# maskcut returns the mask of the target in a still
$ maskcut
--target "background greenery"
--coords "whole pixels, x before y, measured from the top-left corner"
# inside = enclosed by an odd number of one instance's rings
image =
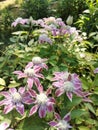
[[[43,73],[46,77],[44,81],[41,81],[44,86],[51,86],[51,74],[55,71],[64,71],[68,70],[72,73],[78,73],[82,82],[82,86],[84,91],[88,91],[92,93],[90,97],[93,103],[86,103],[82,102],[81,98],[76,97],[74,96],[72,104],[67,98],[68,97],[61,96],[60,99],[57,99],[58,103],[56,109],[61,112],[62,118],[67,111],[71,111],[71,125],[73,126],[72,130],[98,130],[98,74],[95,75],[93,72],[96,67],[98,67],[98,0],[42,0],[30,0],[18,2],[18,0],[14,3],[0,10],[0,76],[0,90],[6,90],[12,87],[18,87],[24,84],[26,84],[20,80],[19,82],[13,74],[13,70],[22,70],[25,66],[31,60],[33,56],[38,55],[43,58],[49,58],[47,63],[49,67],[49,72],[44,71]],[[66,22],[66,20],[69,15],[71,15],[74,17],[74,21],[72,25],[76,27],[81,31],[81,34],[86,38],[80,43],[76,42],[72,47],[70,51],[68,51],[70,44],[66,47],[63,46],[62,41],[60,37],[57,38],[55,44],[51,46],[47,44],[40,45],[33,41],[36,36],[36,32],[34,28],[31,29],[19,26],[15,28],[11,27],[11,23],[18,17],[28,18],[31,16],[35,19],[39,19],[51,16],[60,17]],[[27,112],[28,114],[28,108],[23,118],[15,112],[15,122],[18,122],[14,126],[15,130],[30,130],[32,129],[37,130],[55,130],[44,123],[53,119],[52,114],[47,116],[45,119],[39,119],[37,114],[28,119]],[[2,108],[0,108],[0,121],[5,120],[5,119],[11,121],[12,119],[11,113],[7,115],[2,115]],[[23,33],[21,36],[18,32],[18,35],[12,35],[12,32],[16,32],[21,30]],[[24,33],[25,29],[29,33],[30,37]],[[63,104],[59,104],[61,100]],[[63,38],[62,38],[64,43],[64,36]],[[39,123],[39,128],[38,126]]]

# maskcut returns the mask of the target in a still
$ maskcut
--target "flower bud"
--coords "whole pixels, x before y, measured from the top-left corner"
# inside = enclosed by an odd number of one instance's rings
[[[69,15],[66,21],[67,24],[70,25],[73,23],[73,16],[71,16]]]

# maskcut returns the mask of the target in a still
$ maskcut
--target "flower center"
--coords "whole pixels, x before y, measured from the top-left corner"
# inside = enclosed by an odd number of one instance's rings
[[[22,98],[20,94],[17,92],[15,92],[12,96],[13,100],[15,103],[20,102]]]
[[[66,92],[73,92],[74,90],[74,86],[72,82],[68,81],[66,81],[65,83],[64,81],[64,86],[63,87]]]
[[[35,74],[34,69],[29,68],[25,70],[24,73],[29,77],[33,77]]]
[[[60,120],[58,124],[57,123],[57,127],[63,130],[68,130],[68,126],[69,126],[67,122],[64,120]]]
[[[33,64],[41,64],[42,62],[41,58],[39,57],[34,57],[32,60]]]
[[[47,102],[48,98],[46,95],[47,94],[41,93],[38,95],[37,94],[37,98],[36,98],[38,103],[41,104],[45,104]]]

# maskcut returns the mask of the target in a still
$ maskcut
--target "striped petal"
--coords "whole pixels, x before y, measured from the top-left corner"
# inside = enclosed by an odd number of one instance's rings
[[[61,96],[64,92],[64,90],[62,89],[57,89],[55,93],[57,97]]]
[[[22,116],[24,113],[24,105],[19,103],[20,104],[16,104],[16,109]]]
[[[39,116],[40,118],[44,118],[46,114],[46,106],[45,105],[41,105],[39,109]]]
[[[12,104],[10,104],[4,107],[4,114],[6,114],[10,112],[10,110],[11,112],[14,107]]]
[[[36,105],[32,107],[30,111],[29,116],[33,115],[35,112],[36,114],[36,112],[38,109],[38,105]]]
[[[27,81],[27,83],[30,90],[33,86],[33,82],[34,84],[33,78],[28,78]]]
[[[63,119],[68,122],[69,121],[71,120],[70,113],[69,113],[65,115]]]
[[[48,124],[51,126],[56,126],[58,123],[55,121],[50,121]]]
[[[72,100],[73,94],[70,92],[66,92],[67,96],[72,103]]]

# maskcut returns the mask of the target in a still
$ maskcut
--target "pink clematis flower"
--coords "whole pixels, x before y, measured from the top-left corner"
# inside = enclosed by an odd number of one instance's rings
[[[20,87],[18,91],[17,90],[16,88],[11,88],[10,87],[9,92],[5,91],[0,92],[1,95],[5,97],[6,98],[1,101],[0,102],[0,106],[4,105],[5,106],[4,109],[4,114],[6,114],[13,110],[15,108],[22,116],[24,113],[24,103],[29,104],[29,101],[31,104],[31,100],[29,94],[27,94],[24,87]]]
[[[40,68],[39,66],[33,66],[32,62],[31,62],[28,64],[27,65],[25,68],[24,72],[20,71],[14,71],[13,73],[18,75],[18,79],[23,78],[27,78],[28,89],[29,87],[31,89],[34,83],[37,87],[40,83],[39,78],[45,79],[44,78],[44,77],[40,72],[39,74]]]
[[[13,22],[11,26],[16,27],[18,23],[19,24],[22,24],[23,25],[27,23],[28,23],[28,19],[24,19],[20,17],[18,18]]]
[[[86,97],[92,93],[83,92],[82,89],[82,84],[77,74],[71,74],[67,72],[58,72],[54,73],[55,77],[53,79],[53,81],[56,81],[54,82],[53,83],[53,87],[54,85],[57,89],[55,93],[57,97],[61,96],[62,94],[66,92],[67,96],[68,97],[70,101],[72,101],[73,93],[80,97],[82,97],[84,101],[86,101],[90,102],[92,100],[90,100]]]
[[[94,71],[95,74],[98,73],[98,69],[97,67]]]
[[[29,62],[28,65],[37,66],[38,66],[40,69],[45,68],[47,71],[48,67],[45,63],[47,60],[46,58],[42,59],[41,57],[37,56],[36,56],[32,58],[32,62]]]
[[[73,128],[69,125],[68,121],[70,121],[70,113],[66,114],[62,120],[60,116],[58,113],[55,113],[55,117],[57,121],[53,120],[55,121],[50,121],[48,124],[53,127],[57,129],[58,130],[68,130],[69,128]]]
[[[49,112],[53,111],[54,109],[53,105],[55,104],[55,99],[53,97],[49,97],[47,96],[51,93],[51,89],[49,89],[45,92],[43,91],[43,87],[40,85],[38,88],[39,94],[38,94],[33,90],[32,89],[30,90],[29,91],[30,94],[33,99],[34,100],[36,100],[32,103],[35,104],[31,109],[30,112],[29,116],[30,114],[30,116],[37,112],[38,109],[39,117],[42,118],[46,116],[46,114],[47,110]]]
[[[39,43],[43,43],[48,42],[46,43],[52,44],[52,39],[49,38],[47,34],[40,34],[39,39]]]

